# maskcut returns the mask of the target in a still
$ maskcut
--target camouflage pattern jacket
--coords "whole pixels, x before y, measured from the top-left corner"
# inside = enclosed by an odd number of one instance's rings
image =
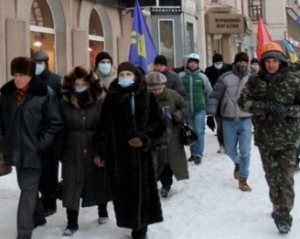
[[[250,76],[248,81],[242,91],[238,101],[239,106],[243,110],[254,114],[253,119],[254,128],[255,132],[254,137],[256,145],[265,149],[280,150],[290,146],[298,146],[300,133],[299,128],[300,106],[300,78],[297,74],[290,72],[286,69],[282,69],[281,71],[275,74],[271,75],[265,72]],[[282,104],[288,108],[288,116],[280,121],[275,121],[268,112],[269,106],[273,104]]]

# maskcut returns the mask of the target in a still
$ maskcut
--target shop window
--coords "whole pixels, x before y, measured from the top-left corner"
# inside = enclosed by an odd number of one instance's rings
[[[104,40],[103,27],[101,21],[97,12],[93,9],[91,13],[89,24],[89,48],[90,66],[93,67],[94,67],[95,62],[95,58],[98,53],[102,51],[104,51],[105,46],[104,44]]]
[[[50,9],[46,1],[47,0],[34,0],[31,8],[30,23],[30,45],[31,53],[39,51],[46,51],[49,56],[49,68],[51,71],[55,71],[55,32],[52,14]]]
[[[263,0],[250,0],[248,1],[249,17],[254,21],[258,21],[260,17],[264,18],[265,12],[265,1]]]
[[[175,55],[174,30],[174,21],[172,20],[158,20],[159,28],[159,53],[165,56],[166,56],[167,60],[168,60],[168,64],[172,67],[174,66]]]
[[[158,2],[158,6],[181,6],[181,0],[159,0]]]

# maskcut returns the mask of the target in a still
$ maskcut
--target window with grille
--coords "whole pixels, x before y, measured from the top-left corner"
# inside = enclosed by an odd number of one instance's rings
[[[249,0],[248,2],[249,14],[250,18],[254,21],[258,21],[260,17],[264,17],[265,7],[265,5],[264,0]]]

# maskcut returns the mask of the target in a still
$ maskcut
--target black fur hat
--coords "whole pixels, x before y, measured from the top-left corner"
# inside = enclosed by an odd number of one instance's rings
[[[113,64],[113,60],[109,53],[103,51],[103,52],[98,53],[95,59],[95,67],[97,67],[100,61],[102,61],[104,59],[109,59],[111,63],[112,64]]]
[[[11,73],[12,77],[15,73],[18,73],[26,75],[33,77],[35,76],[35,71],[36,65],[34,61],[30,58],[26,57],[15,57],[11,62]]]

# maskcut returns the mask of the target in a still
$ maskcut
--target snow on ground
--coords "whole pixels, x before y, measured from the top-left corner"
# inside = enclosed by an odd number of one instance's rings
[[[227,156],[215,153],[218,148],[217,139],[211,132],[207,130],[205,153],[202,164],[197,166],[189,162],[190,180],[180,181],[174,181],[169,197],[161,200],[164,214],[164,222],[149,226],[148,239],[267,239],[286,238],[293,239],[300,238],[300,209],[299,200],[300,196],[299,183],[300,174],[295,174],[295,189],[296,193],[295,206],[292,212],[294,220],[291,232],[285,236],[279,234],[271,218],[272,207],[268,197],[268,191],[257,148],[253,146],[251,158],[249,184],[252,188],[252,193],[242,192],[237,188],[237,182],[233,177],[233,164]],[[79,217],[79,231],[74,235],[73,239],[130,239],[130,230],[116,227],[112,203],[108,205],[110,220],[107,224],[101,225],[97,224],[97,207],[81,209]],[[16,212],[19,194],[19,190],[16,182],[15,171],[11,174],[0,178],[0,239],[16,239]],[[34,230],[33,239],[51,239],[60,238],[66,224],[65,210],[60,206],[62,202],[58,201],[58,212],[47,219],[47,224]]]

